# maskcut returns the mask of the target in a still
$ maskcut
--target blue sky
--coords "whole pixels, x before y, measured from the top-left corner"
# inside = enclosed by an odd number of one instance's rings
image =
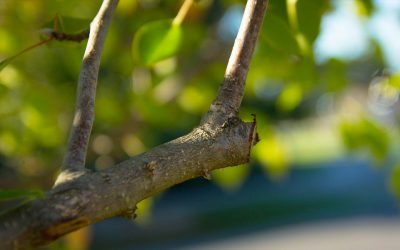
[[[318,62],[323,62],[332,57],[348,61],[357,59],[370,52],[371,47],[370,38],[374,38],[381,46],[385,62],[387,66],[392,72],[400,72],[400,0],[374,0],[375,10],[371,18],[366,19],[357,15],[357,7],[354,0],[334,0],[334,10],[325,16],[321,25],[321,33],[316,43],[314,48]]]

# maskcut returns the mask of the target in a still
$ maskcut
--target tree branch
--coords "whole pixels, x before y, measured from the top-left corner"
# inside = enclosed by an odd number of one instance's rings
[[[249,140],[252,124],[240,122],[227,127],[212,136],[201,127],[197,128],[187,135],[165,144],[159,146],[141,155],[134,157],[111,168],[103,171],[87,173],[68,182],[64,182],[48,192],[45,199],[36,200],[0,217],[0,249],[23,249],[29,246],[36,246],[45,244],[67,233],[101,220],[119,215],[134,219],[135,206],[138,202],[176,184],[198,176],[207,176],[210,171],[217,168],[242,164],[248,161],[250,144]]]
[[[245,83],[249,66],[263,20],[268,1],[266,0],[248,0],[246,6],[242,20],[228,63],[223,81],[220,87],[216,98],[211,105],[207,114],[203,117],[202,122],[203,124],[208,123],[215,126],[219,126],[225,122],[228,118],[237,117],[244,94]]]
[[[119,0],[104,0],[98,13],[91,23],[89,38],[84,56],[78,81],[76,107],[72,128],[70,133],[69,140],[60,175],[57,177],[56,185],[62,182],[85,173],[85,159],[92,126],[94,119],[94,109],[97,81],[101,56],[107,31],[113,14]]]
[[[87,172],[60,183],[48,192],[45,198],[32,201],[6,214],[0,215],[0,249],[22,249],[46,244],[72,231],[104,219],[120,215],[133,219],[137,203],[142,200],[178,183],[200,176],[209,178],[209,172],[215,169],[242,164],[248,162],[252,146],[256,143],[257,139],[255,135],[255,120],[250,123],[244,123],[237,115],[243,93],[245,79],[256,38],[260,28],[267,0],[249,0],[245,12],[241,27],[238,34],[224,81],[212,106],[204,122],[188,134],[121,163],[111,168],[97,172]],[[250,49],[243,48],[247,46],[253,47]],[[263,11],[256,10],[261,7]]]

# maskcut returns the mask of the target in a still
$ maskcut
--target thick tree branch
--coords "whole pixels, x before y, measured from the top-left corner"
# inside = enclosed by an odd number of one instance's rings
[[[85,159],[92,126],[94,119],[94,107],[97,81],[101,56],[107,31],[113,14],[119,0],[104,0],[98,13],[91,23],[89,38],[84,56],[78,81],[76,108],[73,123],[69,138],[68,144],[62,167],[62,171],[55,184],[58,184],[73,177],[85,173]]]
[[[198,176],[208,176],[209,171],[218,168],[236,165],[248,162],[250,144],[249,140],[251,132],[252,123],[239,122],[229,126],[213,134],[208,133],[201,127],[197,128],[187,135],[155,148],[150,151],[121,163],[109,169],[99,172],[87,173],[69,182],[65,182],[48,192],[45,199],[32,202],[19,208],[13,212],[0,217],[0,249],[23,249],[29,246],[43,245],[67,233],[104,219],[119,215],[134,219],[135,206],[138,202],[163,190],[173,185]]]
[[[244,123],[237,115],[242,97],[246,74],[257,35],[259,31],[267,0],[249,0],[245,12],[241,27],[246,27],[240,29],[228,67],[225,79],[211,108],[201,125],[185,136],[154,148],[146,153],[139,155],[108,169],[97,172],[87,172],[65,181],[61,182],[48,192],[44,199],[38,199],[0,216],[0,249],[23,249],[35,246],[43,245],[56,239],[65,234],[101,220],[119,215],[134,219],[135,208],[138,202],[178,183],[200,176],[209,177],[209,172],[215,169],[242,164],[248,162],[252,146],[256,143],[257,139],[255,135],[255,120],[251,123]],[[246,49],[246,42],[252,49]]]
[[[208,113],[203,118],[202,123],[219,126],[225,122],[228,118],[237,117],[244,93],[245,83],[249,66],[263,20],[268,1],[266,0],[248,0],[246,6],[242,20],[228,63],[223,81],[220,87],[216,98],[211,105]]]

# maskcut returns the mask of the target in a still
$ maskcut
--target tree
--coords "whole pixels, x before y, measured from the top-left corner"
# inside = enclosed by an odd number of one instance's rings
[[[120,0],[105,36],[116,1],[105,1],[93,24],[83,64],[79,62],[84,51],[89,33],[89,17],[95,16],[98,9],[96,1],[21,0],[18,4],[5,0],[0,5],[0,57],[7,58],[0,62],[0,210],[12,208],[9,212],[0,212],[0,243],[14,248],[44,244],[68,232],[103,219],[119,215],[131,219],[141,212],[139,201],[175,184],[200,175],[223,188],[238,188],[250,171],[262,169],[270,180],[284,180],[291,166],[307,166],[346,157],[349,150],[361,153],[368,161],[378,166],[389,165],[400,161],[397,152],[399,137],[397,112],[400,81],[396,50],[385,44],[378,31],[394,28],[387,24],[390,16],[382,10],[385,1],[324,1],[304,0],[270,1],[262,28],[250,24],[257,19],[245,18],[242,27],[251,27],[248,34],[243,28],[235,46],[221,87],[214,102],[216,85],[223,79],[226,61],[238,27],[234,27],[242,12],[242,4],[235,0],[164,1]],[[395,166],[390,185],[395,194],[400,195],[400,168]],[[250,150],[253,164],[216,171],[210,170],[248,162]],[[31,47],[37,31],[40,26],[41,41]],[[77,108],[73,109],[78,76]],[[256,27],[260,33],[256,48],[254,47]],[[21,56],[9,56],[26,47]],[[353,29],[356,24],[364,28],[364,33]],[[370,26],[377,21],[386,28]],[[262,139],[253,149],[258,133]],[[252,63],[248,72],[248,64],[254,48]],[[391,0],[392,17],[397,15]],[[35,188],[51,190],[44,194]],[[257,114],[257,123],[250,113]],[[177,137],[169,143],[156,146]]]
[[[53,188],[41,199],[37,199],[15,209],[1,217],[0,234],[2,249],[19,249],[42,245],[54,240],[67,233],[109,217],[121,215],[133,218],[137,202],[173,185],[198,176],[209,178],[209,172],[215,169],[249,162],[251,148],[257,143],[256,120],[246,124],[238,116],[240,106],[244,93],[245,81],[251,58],[261,26],[268,0],[248,0],[241,25],[228,64],[223,82],[218,91],[217,96],[204,116],[199,126],[186,135],[157,147],[108,169],[96,172],[85,169],[85,161],[89,138],[94,118],[94,108],[96,87],[101,55],[108,27],[119,0],[104,0],[98,13],[91,23],[90,33],[79,77],[76,109],[67,150],[61,171]]]

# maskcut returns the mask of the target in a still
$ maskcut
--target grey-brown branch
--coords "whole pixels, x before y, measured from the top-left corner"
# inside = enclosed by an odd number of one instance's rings
[[[248,1],[244,12],[242,20],[228,63],[223,81],[220,87],[216,98],[211,105],[208,113],[203,118],[202,123],[207,123],[219,126],[231,117],[237,117],[244,94],[245,83],[252,56],[263,20],[268,1],[259,0],[257,1]]]
[[[252,53],[263,18],[267,0],[249,0],[245,12],[229,63],[225,79],[209,112],[198,127],[188,134],[172,141],[154,148],[143,154],[139,155],[108,169],[96,172],[88,172],[76,176],[72,179],[62,182],[46,193],[46,198],[35,200],[16,209],[0,216],[0,249],[22,249],[46,244],[72,231],[104,219],[120,215],[130,218],[134,218],[135,209],[138,202],[178,183],[200,176],[209,177],[209,172],[215,169],[242,164],[249,161],[250,151],[256,140],[255,121],[248,123],[242,122],[237,115],[241,100],[243,96],[245,80]]]
[[[104,0],[98,13],[91,23],[89,38],[84,56],[78,81],[76,108],[73,122],[70,134],[66,152],[63,163],[61,173],[57,179],[56,185],[64,181],[85,173],[85,161],[88,144],[94,119],[94,109],[97,81],[102,51],[108,28],[113,14],[119,0]]]

